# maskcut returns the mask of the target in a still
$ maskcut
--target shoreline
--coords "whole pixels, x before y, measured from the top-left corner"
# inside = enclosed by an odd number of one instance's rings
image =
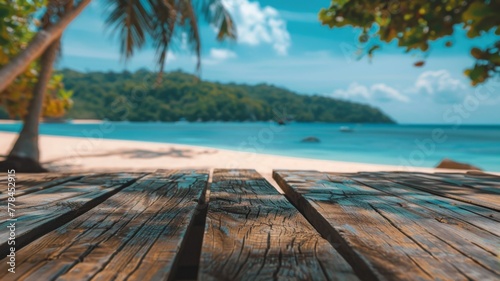
[[[41,162],[50,170],[63,172],[69,171],[124,170],[179,169],[187,168],[206,169],[220,168],[227,169],[254,169],[267,177],[272,177],[272,169],[311,170],[317,170],[327,172],[335,172],[384,171],[443,172],[465,172],[460,170],[441,169],[422,167],[405,167],[390,165],[314,159],[245,152],[200,146],[138,141],[118,140],[40,135]],[[8,132],[0,132],[0,155],[6,155],[12,146],[17,134]]]
[[[17,124],[22,122],[19,120],[2,119],[1,119],[0,120],[0,124]]]
[[[262,123],[275,122],[271,120],[251,121],[205,121],[200,122],[194,121],[148,121],[109,121],[98,119],[68,119],[67,124],[99,124],[107,122],[113,122],[119,123],[121,122],[143,124],[154,123],[173,124],[181,122],[182,123],[192,124],[207,123]],[[295,122],[293,123],[316,124],[320,124],[347,125],[383,125],[406,126],[414,127],[425,126],[431,126],[452,127],[456,126],[454,124],[444,123],[356,123],[334,122],[317,122],[314,121],[310,122]],[[500,127],[500,123],[466,123],[459,126],[461,127]],[[5,119],[0,119],[0,124],[14,124],[21,123],[21,120]],[[52,122],[45,122],[41,121],[40,124],[49,124]]]
[[[70,120],[66,122],[62,122],[64,123],[71,124],[100,124],[104,122],[103,120],[95,119],[73,119],[75,120]],[[20,120],[4,119],[0,119],[0,124],[20,124],[21,122]],[[49,124],[52,122],[47,122],[41,121],[40,124]]]

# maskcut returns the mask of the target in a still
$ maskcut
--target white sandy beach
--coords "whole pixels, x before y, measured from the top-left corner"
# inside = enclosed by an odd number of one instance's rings
[[[337,172],[378,171],[411,171],[434,172],[438,169],[417,167],[406,167],[372,164],[311,159],[242,152],[205,147],[174,144],[101,139],[97,138],[79,138],[42,135],[40,139],[41,153],[41,160],[45,167],[53,171],[77,171],[122,170],[126,171],[140,170],[195,168],[203,169],[224,168],[255,169],[269,179],[273,169],[290,169],[313,170]],[[6,155],[12,146],[16,137],[15,133],[0,132],[0,155]]]
[[[21,123],[21,121],[16,120],[0,119],[0,124],[12,124]]]

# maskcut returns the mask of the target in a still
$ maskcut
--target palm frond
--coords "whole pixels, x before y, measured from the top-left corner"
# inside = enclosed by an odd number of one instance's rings
[[[178,6],[179,14],[178,12],[180,22],[179,23],[187,33],[188,37],[188,42],[192,46],[193,50],[196,54],[197,58],[197,66],[196,68],[199,73],[201,66],[201,41],[198,26],[196,14],[193,6],[191,0],[180,0]]]
[[[172,40],[183,31],[188,35],[188,42],[197,57],[197,69],[199,73],[201,66],[201,41],[197,18],[196,10],[201,11],[207,21],[218,28],[217,39],[222,40],[226,38],[236,39],[236,28],[234,22],[229,13],[220,0],[107,0],[107,10],[108,16],[106,20],[107,25],[111,27],[113,32],[119,32],[121,43],[121,53],[128,59],[139,49],[145,44],[147,38],[151,39],[151,43],[155,49],[155,57],[159,70],[158,83],[161,79],[167,57],[168,51],[172,44]],[[197,6],[192,4],[196,1]]]
[[[153,41],[153,45],[156,50],[156,58],[159,69],[157,84],[161,82],[162,75],[167,57],[168,52],[178,19],[176,5],[177,7],[176,0],[162,0],[158,1],[150,1],[152,7],[154,12],[155,16],[152,22],[151,35]]]
[[[151,28],[151,21],[153,17],[148,11],[152,11],[152,7],[149,4],[150,2],[142,0],[108,0],[107,10],[110,12],[106,20],[106,24],[113,28],[113,32],[119,32],[121,43],[121,54],[127,59],[133,55],[135,50],[140,49],[144,44],[146,40],[146,35]]]
[[[201,0],[199,4],[200,5],[199,9],[203,14],[206,21],[218,28],[217,40],[221,41],[226,38],[235,39],[237,38],[237,33],[236,26],[229,12],[223,4],[221,0]]]

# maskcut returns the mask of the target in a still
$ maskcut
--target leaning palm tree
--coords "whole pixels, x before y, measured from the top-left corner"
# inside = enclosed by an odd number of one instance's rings
[[[107,0],[107,24],[120,34],[121,52],[127,60],[150,39],[156,51],[156,59],[160,78],[163,71],[168,51],[173,39],[180,34],[184,33],[188,35],[189,42],[198,59],[197,67],[199,71],[201,62],[201,43],[198,25],[197,12],[201,12],[206,21],[218,28],[217,38],[221,40],[228,38],[236,38],[236,31],[232,18],[220,0]],[[81,0],[76,3],[66,0],[50,0],[44,18],[47,22],[30,43],[27,48],[0,70],[0,91],[4,90],[29,64],[40,57],[41,69],[38,81],[35,87],[33,96],[29,104],[29,111],[23,121],[23,127],[13,148],[4,162],[0,164],[0,168],[14,168],[20,172],[42,172],[46,170],[41,167],[39,160],[38,134],[38,127],[41,110],[46,88],[52,73],[52,68],[59,49],[59,40],[64,30],[73,19],[89,4],[90,0]]]
[[[37,82],[33,90],[33,94],[28,106],[28,112],[23,121],[23,127],[7,159],[4,164],[5,165],[20,171],[41,172],[46,170],[39,164],[39,149],[38,145],[39,119],[41,115],[44,99],[48,84],[52,76],[54,63],[60,50],[61,35],[45,49],[40,58],[40,69]],[[67,11],[72,10],[73,0],[64,0],[63,4],[61,0],[49,0],[47,4],[46,11],[41,20],[41,26],[43,30],[50,28],[54,17],[60,17]]]

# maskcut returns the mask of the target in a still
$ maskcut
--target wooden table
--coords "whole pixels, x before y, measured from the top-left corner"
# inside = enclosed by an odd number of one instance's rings
[[[281,193],[254,170],[216,170],[210,175],[209,171],[183,170],[136,173],[112,173],[16,175],[15,215],[11,221],[6,212],[8,200],[6,175],[0,175],[2,214],[0,225],[0,249],[3,259],[0,263],[0,280],[273,280],[500,280],[500,177],[486,174],[433,174],[390,172],[345,174],[310,171],[274,171],[273,176],[285,194]],[[8,272],[11,251],[15,247],[15,273]],[[15,245],[9,244],[11,233],[7,227],[15,222]]]

